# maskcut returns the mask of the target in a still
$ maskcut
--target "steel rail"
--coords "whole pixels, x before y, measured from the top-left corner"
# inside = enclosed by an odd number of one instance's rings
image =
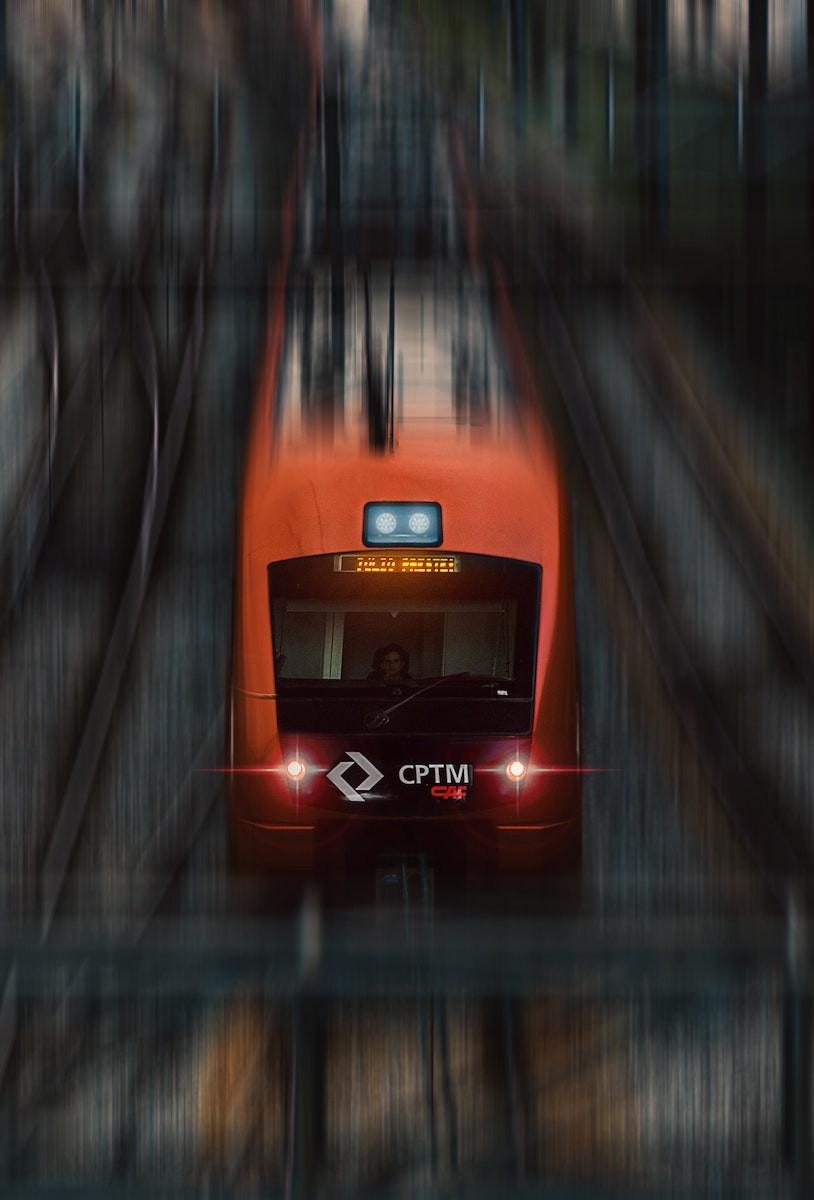
[[[54,299],[43,250],[38,264],[41,330],[48,366],[49,392],[45,463],[34,470],[22,489],[14,519],[0,549],[0,626],[5,625],[23,592],[41,551],[53,508],[71,471],[89,426],[93,407],[86,398],[93,391],[101,392],[120,339],[122,322],[119,291],[120,270],[114,271],[90,347],[80,366],[74,386],[64,402],[60,394],[60,343]],[[85,144],[84,128],[79,135],[76,158],[76,207],[79,229],[89,263],[93,261],[89,251],[86,209]],[[13,188],[15,245],[19,263],[24,264],[26,254],[20,174],[20,143],[16,139],[13,160]],[[93,389],[91,381],[94,370],[98,371],[97,387]],[[59,422],[64,406],[68,409],[67,421]]]
[[[88,262],[93,271],[97,256],[93,233],[87,219],[88,199],[92,194],[92,190],[88,182],[83,140],[78,150],[77,167],[77,212],[80,235]]]
[[[152,425],[151,448],[142,504],[142,520],[151,526],[155,510],[158,475],[160,422],[159,417],[159,397],[158,360],[155,337],[150,324],[150,320],[139,288],[134,284],[131,288],[130,322],[131,326],[131,349],[142,376]]]
[[[174,70],[170,76],[167,104],[167,110],[164,115],[158,147],[149,167],[142,177],[137,204],[139,214],[132,268],[132,274],[134,281],[139,278],[158,216],[162,213],[165,201],[167,183],[166,174],[166,163],[174,158],[177,120],[177,91],[176,74]]]
[[[59,344],[57,320],[53,294],[45,267],[41,260],[40,265],[40,286],[42,298],[42,335],[47,355],[50,372],[48,435],[48,452],[49,506],[51,502],[50,490],[53,461],[57,439],[60,405],[59,378]]]
[[[24,219],[22,215],[20,169],[20,149],[19,138],[15,138],[12,163],[12,204],[13,210],[12,223],[15,251],[19,267],[23,267],[24,263],[23,236],[24,232]]]
[[[137,544],[86,723],[45,856],[41,873],[42,936],[46,938],[61,894],[93,781],[110,725],[127,658],[136,632],[159,537],[166,514],[171,488],[179,462],[190,411],[203,334],[203,302],[204,276],[201,268],[196,294],[193,321],[178,387],[175,395],[159,457],[154,493],[152,487],[144,508]]]
[[[208,767],[222,752],[225,706],[222,705],[212,720],[207,734],[183,782],[169,803],[137,861],[133,875],[122,881],[124,911],[131,910],[133,915],[127,924],[127,936],[137,941],[153,921],[164,898],[176,877],[179,867],[186,859],[216,800],[222,794],[222,780],[220,774],[209,771]]]
[[[93,415],[122,336],[122,308],[118,272],[110,287],[88,351],[80,366],[76,379],[64,404],[60,403],[58,389],[58,342],[55,343],[51,369],[51,395],[49,401],[48,451],[35,479],[22,498],[17,518],[0,548],[0,576],[2,583],[0,594],[0,628],[6,624],[22,596],[32,575],[48,533],[52,511],[59,500],[90,428]],[[47,313],[44,321],[49,329]]]
[[[814,628],[790,576],[732,465],[698,399],[695,387],[680,363],[641,292],[631,279],[623,285],[622,295],[634,322],[642,332],[644,353],[668,386],[660,391],[662,414],[666,417],[675,441],[691,468],[761,605],[784,645],[794,666],[803,678],[810,693],[814,694]]]
[[[39,272],[38,301],[38,318],[48,383],[47,421],[40,429],[37,446],[26,476],[19,490],[14,513],[0,551],[4,595],[7,603],[17,594],[27,565],[30,542],[37,519],[35,514],[46,505],[51,507],[51,480],[59,417],[59,341],[53,296],[45,267],[41,260]]]

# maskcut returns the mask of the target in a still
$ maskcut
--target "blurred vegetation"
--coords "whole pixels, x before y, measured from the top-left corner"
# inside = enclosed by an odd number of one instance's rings
[[[806,128],[808,105],[805,79],[774,89],[766,109],[765,152],[767,165],[762,220],[748,222],[748,211],[755,213],[755,191],[748,192],[748,92],[707,46],[703,64],[670,61],[666,93],[666,145],[642,165],[636,126],[647,110],[637,101],[635,8],[546,0],[393,0],[415,30],[435,80],[455,95],[457,112],[476,127],[479,83],[482,78],[487,143],[500,144],[519,170],[544,184],[552,162],[575,182],[594,220],[612,227],[629,268],[695,295],[722,338],[743,359],[757,358],[767,381],[785,377],[791,361],[807,356],[812,256],[808,194],[811,165]],[[661,213],[652,211],[646,169],[656,160],[665,190]],[[747,319],[745,289],[767,296],[761,313]],[[609,137],[609,96],[612,90],[612,133]],[[519,11],[523,28],[511,28]]]

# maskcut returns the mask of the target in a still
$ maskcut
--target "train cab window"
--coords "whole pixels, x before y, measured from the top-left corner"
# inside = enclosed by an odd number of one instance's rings
[[[401,693],[416,692],[416,703],[400,708],[400,719],[408,729],[426,719],[452,730],[468,719],[478,727],[511,724],[512,733],[529,718],[534,676],[541,569],[533,564],[480,555],[409,554],[389,551],[385,553],[325,555],[273,563],[269,567],[271,626],[282,727],[287,700],[296,703],[300,728],[303,720],[302,703],[319,699],[320,720],[338,732],[345,721],[354,722],[354,701],[369,707],[371,693],[397,689]],[[381,652],[395,645],[407,664],[397,678],[381,669]],[[488,707],[501,709],[489,716]]]

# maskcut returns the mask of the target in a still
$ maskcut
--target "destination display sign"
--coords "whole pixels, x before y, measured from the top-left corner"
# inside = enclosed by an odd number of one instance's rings
[[[438,575],[456,573],[460,571],[460,561],[457,555],[426,554],[362,553],[364,554],[345,554],[336,556],[335,569],[340,572],[361,574],[380,573],[405,574],[429,574]]]

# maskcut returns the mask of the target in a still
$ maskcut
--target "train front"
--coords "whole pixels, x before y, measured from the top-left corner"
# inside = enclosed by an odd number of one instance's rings
[[[421,455],[342,462],[290,462],[277,472],[274,501],[256,527],[276,531],[244,554],[232,711],[232,833],[236,862],[249,870],[305,867],[340,858],[363,833],[392,849],[407,836],[412,846],[456,845],[469,856],[507,866],[574,866],[579,857],[578,721],[570,558],[561,548],[567,521],[558,487],[520,457],[507,468],[505,449],[476,457],[435,446]],[[287,529],[301,552],[278,557]]]
[[[553,440],[538,406],[510,378],[488,296],[469,278],[435,267],[429,280],[391,267],[345,294],[344,350],[337,366],[329,336],[335,336],[330,278],[309,277],[288,301],[286,353],[263,377],[249,448],[240,523],[230,717],[230,817],[235,861],[250,870],[310,866],[323,857],[337,860],[362,829],[388,842],[444,839],[481,859],[510,866],[575,865],[580,853],[579,728],[571,544],[566,487]],[[376,313],[387,332],[387,353],[376,335]]]

